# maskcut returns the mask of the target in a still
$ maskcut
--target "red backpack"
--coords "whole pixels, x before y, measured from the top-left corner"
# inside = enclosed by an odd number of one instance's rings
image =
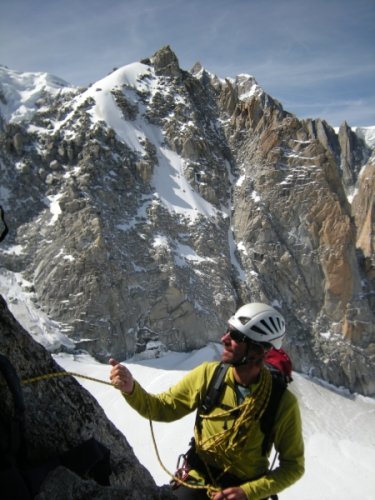
[[[292,382],[292,364],[291,360],[289,356],[283,349],[279,349],[271,348],[267,353],[265,358],[265,362],[268,367],[271,371],[276,370],[280,372],[284,376],[286,383]]]

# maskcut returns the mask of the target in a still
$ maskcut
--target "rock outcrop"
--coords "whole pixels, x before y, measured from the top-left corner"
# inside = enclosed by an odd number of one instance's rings
[[[101,486],[92,479],[81,477],[63,466],[54,469],[46,478],[36,498],[43,500],[74,498],[139,499],[163,499],[174,498],[167,487],[157,487],[149,473],[138,461],[125,438],[107,418],[95,399],[94,399],[72,376],[53,378],[23,385],[23,394],[25,405],[25,434],[28,454],[24,458],[30,469],[44,463],[51,463],[52,457],[57,457],[93,437],[110,450],[111,471],[110,486]],[[10,360],[22,381],[48,374],[65,371],[53,359],[50,354],[31,337],[17,322],[8,310],[4,300],[0,296],[0,352]],[[13,405],[7,386],[1,382],[0,391],[2,403],[2,418],[8,411],[11,416]]]

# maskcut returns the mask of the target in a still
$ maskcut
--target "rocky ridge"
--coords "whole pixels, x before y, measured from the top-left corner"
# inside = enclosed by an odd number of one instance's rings
[[[140,353],[157,355],[162,349],[191,350],[219,338],[227,319],[242,302],[264,300],[280,308],[288,323],[287,349],[291,352],[296,369],[365,394],[375,394],[374,365],[374,153],[363,137],[344,123],[337,134],[324,120],[299,120],[260,88],[253,77],[245,75],[223,80],[209,73],[198,64],[190,72],[180,69],[177,56],[166,46],[147,60],[120,68],[87,89],[72,89],[58,80],[58,89],[36,92],[27,114],[7,112],[15,100],[8,70],[8,83],[1,85],[0,113],[1,203],[5,207],[11,231],[0,256],[4,281],[15,277],[39,310],[58,323],[76,349],[83,348],[103,360],[110,354],[124,358]],[[13,295],[5,293],[11,306]]]
[[[162,500],[174,498],[167,486],[157,487],[149,472],[139,463],[126,439],[107,418],[104,412],[95,399],[70,375],[27,383],[38,376],[65,372],[53,359],[51,355],[21,327],[9,311],[4,300],[0,297],[0,352],[10,360],[22,383],[22,392],[25,405],[25,417],[24,434],[26,445],[23,451],[24,470],[29,470],[29,477],[42,478],[43,467],[48,466],[51,470],[44,480],[35,498],[39,500],[62,500],[67,498],[126,499]],[[77,474],[63,465],[52,467],[53,461],[63,454],[72,450],[91,438],[95,439],[110,451],[110,485],[106,486],[101,485],[88,476]],[[8,387],[1,376],[0,392],[2,404],[2,417],[6,416],[5,422],[14,414],[14,404]],[[39,471],[34,476],[30,474],[32,470]],[[13,443],[15,451],[19,444]]]

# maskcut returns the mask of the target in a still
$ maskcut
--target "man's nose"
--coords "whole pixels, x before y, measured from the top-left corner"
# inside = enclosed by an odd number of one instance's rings
[[[221,337],[221,341],[224,342],[229,340],[230,342],[230,338],[229,331],[226,331],[226,333],[225,331]]]

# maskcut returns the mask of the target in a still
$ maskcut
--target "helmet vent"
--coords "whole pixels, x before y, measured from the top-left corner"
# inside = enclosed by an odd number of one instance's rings
[[[274,329],[277,331],[280,329],[280,322],[279,318],[275,318],[271,316],[270,315],[269,319]]]
[[[247,324],[251,318],[247,317],[242,317],[244,316],[236,318],[241,322],[242,326],[243,325]]]
[[[262,335],[266,335],[267,333],[268,332],[256,325],[253,325],[251,328],[251,330],[257,333]],[[259,323],[261,323],[263,327],[264,325],[266,328],[266,325],[263,320]]]

